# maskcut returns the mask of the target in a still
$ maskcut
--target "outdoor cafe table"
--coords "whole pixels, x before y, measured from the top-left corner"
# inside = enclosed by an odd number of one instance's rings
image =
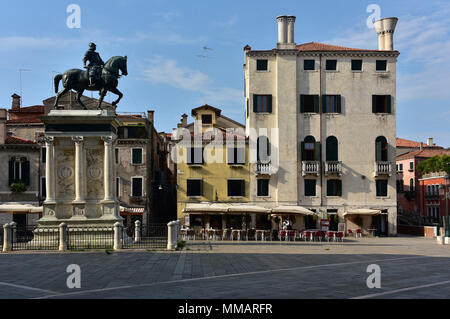
[[[369,234],[370,232],[371,237],[374,237],[375,235],[376,229],[368,229]]]

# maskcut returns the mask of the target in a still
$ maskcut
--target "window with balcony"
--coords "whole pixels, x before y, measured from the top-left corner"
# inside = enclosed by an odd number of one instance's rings
[[[307,136],[301,145],[302,155],[302,160],[305,161],[319,161],[320,159],[320,143],[316,143],[316,142],[315,138],[311,136]]]
[[[359,59],[357,60],[353,60],[351,61],[351,65],[352,71],[362,71],[362,63],[363,61]]]
[[[338,141],[336,137],[334,136],[329,136],[326,140],[326,161],[338,161]]]
[[[392,101],[391,95],[373,95],[372,98],[372,109],[373,113],[386,113],[390,114],[391,112],[391,99]]]
[[[131,193],[132,191],[132,197],[143,197],[143,177],[132,177],[132,188]]]
[[[272,95],[260,95],[254,94],[253,97],[253,109],[254,113],[272,113]]]
[[[339,95],[323,95],[322,98],[323,99],[322,104],[323,113],[341,113],[341,96]]]
[[[187,182],[187,196],[192,197],[199,197],[203,196],[203,181],[200,179],[188,179]]]
[[[267,71],[268,69],[268,60],[266,59],[258,59],[257,62],[257,71]]]
[[[9,181],[8,179],[9,184],[7,185],[10,185],[16,182],[21,182],[26,185],[30,185],[30,161],[25,157],[12,157],[9,162]]]
[[[376,180],[376,196],[379,197],[387,197],[388,195],[388,181],[386,180]]]
[[[305,196],[308,197],[315,197],[316,195],[316,180],[314,179],[305,179],[304,182],[304,186]]]
[[[388,146],[387,139],[383,136],[378,136],[376,140],[376,162],[387,162],[388,160]]]
[[[240,180],[242,179],[237,180],[233,179],[234,180],[228,180],[228,196],[231,197],[244,197],[245,195],[245,180]]]
[[[342,196],[342,181],[340,180],[327,180],[327,196],[330,197],[338,197]]]
[[[187,149],[187,164],[190,165],[203,165],[204,163],[203,152],[204,154],[204,149],[199,147],[192,147]]]
[[[269,195],[269,179],[258,179],[257,182],[257,196],[260,197],[268,197]]]
[[[311,60],[307,59],[309,60],[304,60],[304,70],[311,71],[315,70],[315,60]]]
[[[300,95],[300,112],[303,113],[319,113],[319,95]]]
[[[257,159],[258,163],[268,163],[270,162],[271,148],[269,138],[266,136],[259,136],[257,140]]]

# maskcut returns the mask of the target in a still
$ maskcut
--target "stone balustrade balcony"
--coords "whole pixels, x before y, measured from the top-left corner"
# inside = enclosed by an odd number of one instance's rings
[[[389,162],[375,162],[374,175],[376,177],[383,175],[393,176],[393,163]]]
[[[342,176],[342,162],[338,161],[329,161],[325,162],[325,176],[332,175],[337,175]]]
[[[302,161],[302,176],[307,176],[305,175],[313,174],[319,176],[320,172],[320,162],[318,161]]]
[[[257,163],[256,166],[256,174],[259,175],[271,175],[274,173],[273,168],[271,163]]]

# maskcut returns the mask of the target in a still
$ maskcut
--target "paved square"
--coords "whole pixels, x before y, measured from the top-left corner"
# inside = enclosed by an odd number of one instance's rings
[[[243,242],[239,244],[227,242],[189,243],[186,250],[179,252],[123,252],[108,254],[104,252],[78,253],[25,253],[0,254],[0,298],[227,298],[237,299],[256,298],[450,298],[450,245],[438,246],[435,240],[412,237],[393,238],[372,238],[352,239],[343,243],[278,243]],[[66,284],[67,276],[66,269],[71,263],[81,266],[81,289],[68,289]],[[369,275],[366,271],[369,264],[378,264],[381,268],[381,289],[369,289],[365,283]]]

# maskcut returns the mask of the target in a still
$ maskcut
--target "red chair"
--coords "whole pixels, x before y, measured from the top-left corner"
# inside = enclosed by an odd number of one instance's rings
[[[347,234],[348,232],[348,236],[353,236],[353,231],[350,229],[348,229]]]
[[[314,239],[318,239],[321,243],[322,237],[322,232],[320,231],[315,231],[313,234]]]
[[[287,231],[285,230],[280,230],[279,233],[279,238],[280,242],[283,238],[286,240],[287,240]]]
[[[296,235],[296,231],[294,230],[288,230],[287,235],[288,240],[290,241],[292,237],[295,242]]]
[[[360,237],[361,238],[362,237],[362,233],[361,229],[356,229],[356,237]]]
[[[329,243],[330,239],[334,241],[335,241],[335,233],[332,231],[327,231],[326,234],[326,238]]]
[[[336,241],[339,241],[339,239],[342,243],[344,240],[344,233],[340,231],[336,233]]]
[[[313,235],[311,231],[305,231],[303,237],[306,242],[309,239],[311,242],[313,239],[312,235]]]

